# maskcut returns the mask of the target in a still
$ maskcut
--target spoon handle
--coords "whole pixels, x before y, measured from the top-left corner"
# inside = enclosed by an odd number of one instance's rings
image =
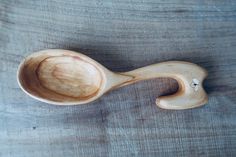
[[[208,99],[207,95],[202,85],[203,81],[207,75],[207,71],[195,64],[187,62],[179,61],[167,61],[169,62],[164,62],[147,66],[128,72],[120,73],[120,75],[124,75],[130,77],[131,79],[122,83],[119,87],[133,83],[137,82],[137,81],[150,79],[163,77],[167,77],[175,79],[178,83],[179,87],[178,91],[174,95],[164,96],[159,97],[156,101],[157,106],[166,109],[173,109],[177,110],[198,107],[207,103]]]

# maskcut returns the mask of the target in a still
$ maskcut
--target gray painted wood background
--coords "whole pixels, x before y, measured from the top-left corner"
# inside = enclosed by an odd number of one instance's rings
[[[236,0],[230,0],[112,0],[13,0],[0,0],[0,157],[94,157],[116,157],[121,156],[126,157],[187,156],[195,157],[204,156],[236,156]],[[54,106],[39,102],[25,95],[19,88],[16,81],[16,74],[17,66],[23,58],[33,52],[49,48],[60,48],[79,51],[91,57],[113,71],[125,71],[158,62],[170,60],[182,60],[197,63],[208,70],[209,76],[204,84],[209,96],[209,102],[205,107],[181,111],[168,111],[155,107],[155,100],[157,96],[174,92],[177,88],[176,81],[168,79],[149,80],[108,93],[96,102],[87,105],[73,106]]]

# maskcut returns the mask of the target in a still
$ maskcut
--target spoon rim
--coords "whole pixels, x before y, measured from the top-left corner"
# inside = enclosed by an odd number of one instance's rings
[[[104,90],[106,86],[107,82],[107,76],[105,72],[106,70],[107,69],[95,60],[86,55],[82,54],[82,53],[69,50],[61,49],[48,49],[46,50],[36,51],[32,53],[23,59],[18,66],[17,71],[17,82],[21,90],[29,96],[39,101],[50,104],[57,105],[68,105],[66,106],[72,105],[76,105],[88,103],[94,101],[98,98],[102,96],[104,94]],[[58,57],[61,54],[66,53],[70,55],[67,55],[72,57],[75,56],[83,57],[82,58],[84,59],[90,64],[94,66],[100,72],[101,76],[101,84],[99,88],[98,86],[98,90],[97,92],[94,96],[87,98],[89,99],[70,101],[56,101],[41,97],[33,94],[23,86],[20,77],[22,71],[23,73],[23,68],[28,59],[32,58],[33,57],[48,54],[56,57],[54,54],[57,53]],[[66,57],[68,56],[66,55],[64,56]]]

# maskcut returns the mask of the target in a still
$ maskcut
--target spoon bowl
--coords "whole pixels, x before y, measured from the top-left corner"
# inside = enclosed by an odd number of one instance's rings
[[[104,73],[104,68],[100,64],[88,57],[82,54],[71,51],[65,50],[55,50],[50,50],[42,51],[35,53],[29,56],[20,64],[18,72],[18,80],[19,84],[24,91],[31,96],[35,98],[48,103],[57,104],[69,105],[85,103],[93,100],[97,96],[102,93],[99,92],[103,89],[106,80],[106,76]]]
[[[169,77],[175,79],[179,85],[179,89],[175,94],[168,96],[162,96],[157,99],[156,103],[159,107],[167,109],[186,109],[200,106],[206,103],[208,99],[205,91],[203,88],[202,83],[207,75],[207,71],[193,63],[178,61],[171,61],[155,64],[127,72],[119,73],[112,72],[94,60],[80,53],[77,53],[73,51],[57,49],[50,49],[37,52],[30,55],[23,60],[19,66],[17,76],[18,83],[23,91],[32,97],[43,102],[59,105],[71,105],[88,103],[97,99],[105,93],[110,90],[117,88],[143,80],[164,77]]]

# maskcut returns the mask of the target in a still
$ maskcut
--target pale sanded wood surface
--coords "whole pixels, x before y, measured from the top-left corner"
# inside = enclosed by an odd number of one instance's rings
[[[36,157],[93,156],[110,157],[123,156],[219,156],[236,156],[236,56],[236,1],[230,0],[209,0],[205,1],[185,0],[169,0],[165,1],[157,0],[106,0],[102,1],[98,0],[71,0],[65,1],[61,0],[51,1],[43,0],[39,1],[33,0],[0,0],[0,7],[0,142],[0,157]],[[168,79],[160,79],[142,82],[108,93],[97,101],[88,105],[74,106],[53,106],[36,101],[23,93],[18,86],[16,80],[16,74],[17,66],[23,58],[33,52],[48,48],[57,48],[73,50],[82,52],[114,71],[126,71],[162,61],[173,60],[181,60],[196,63],[208,70],[209,75],[204,84],[209,96],[209,103],[202,108],[180,111],[170,111],[157,108],[153,99],[157,96],[173,92],[178,88],[175,81]]]
[[[164,109],[170,109],[179,110],[199,107],[206,104],[208,101],[208,97],[203,86],[203,82],[207,76],[207,71],[198,65],[189,62],[177,61],[168,61],[154,64],[136,69],[126,72],[115,72],[111,71],[93,59],[81,53],[63,49],[47,49],[33,53],[22,60],[18,67],[17,74],[17,81],[19,86],[26,94],[39,101],[56,105],[78,105],[90,103],[98,99],[109,91],[135,83],[152,79],[163,78],[174,79],[178,84],[178,90],[174,93],[157,98],[156,101],[157,106]]]

